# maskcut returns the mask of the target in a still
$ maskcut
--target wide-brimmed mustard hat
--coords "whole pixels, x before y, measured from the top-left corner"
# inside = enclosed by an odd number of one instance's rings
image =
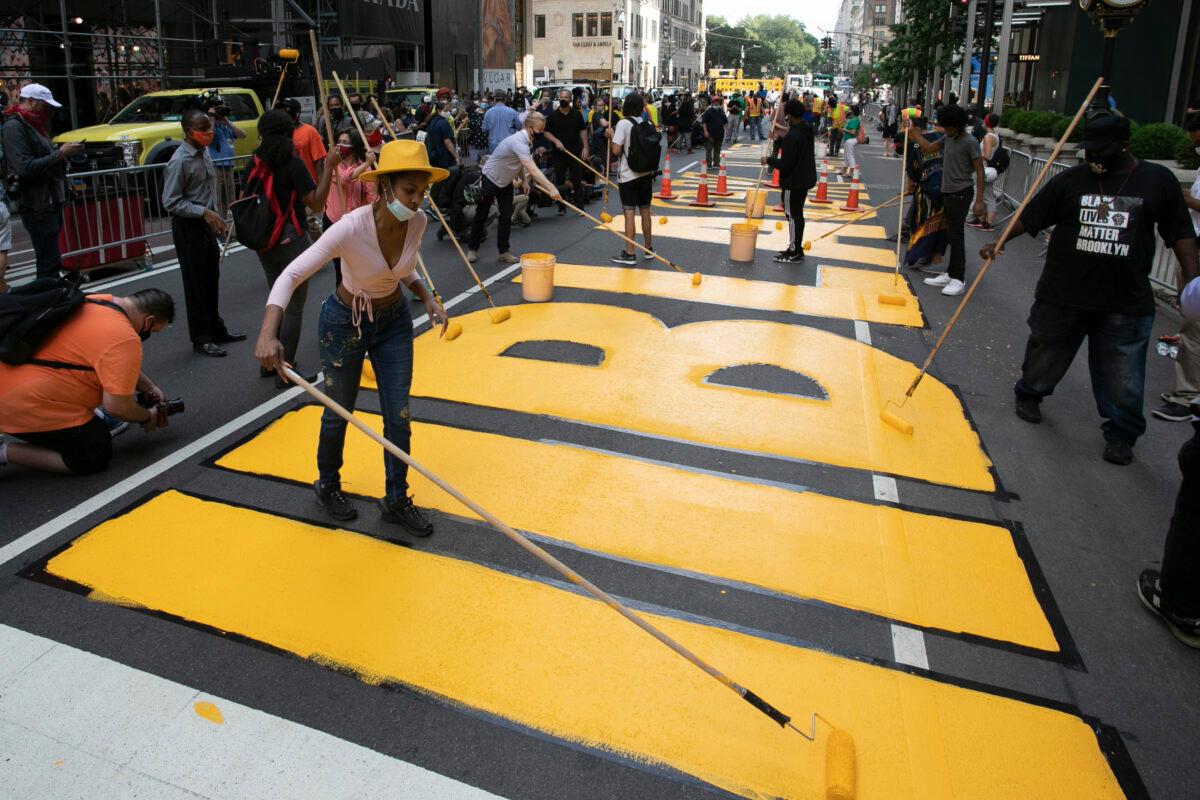
[[[386,143],[380,151],[376,169],[365,172],[360,175],[360,180],[370,181],[382,175],[410,171],[420,171],[428,174],[432,183],[440,182],[449,176],[448,170],[430,165],[425,144],[412,140],[399,139]]]

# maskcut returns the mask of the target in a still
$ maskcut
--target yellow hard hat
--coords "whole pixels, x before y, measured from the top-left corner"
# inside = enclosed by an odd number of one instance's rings
[[[411,171],[420,171],[429,174],[431,183],[439,182],[449,177],[449,171],[443,168],[431,166],[428,159],[428,153],[425,145],[414,140],[399,139],[386,143],[380,151],[377,168],[363,173],[359,180],[370,181],[381,175]]]

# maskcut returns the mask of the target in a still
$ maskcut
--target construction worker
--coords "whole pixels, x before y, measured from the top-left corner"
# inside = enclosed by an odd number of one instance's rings
[[[828,153],[829,157],[837,157],[840,152],[847,109],[846,105],[838,100],[836,95],[831,98],[829,106],[830,130]]]

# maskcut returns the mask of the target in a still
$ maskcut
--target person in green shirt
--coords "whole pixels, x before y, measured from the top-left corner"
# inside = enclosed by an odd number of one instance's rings
[[[854,169],[857,165],[856,148],[859,143],[858,138],[863,125],[860,115],[860,108],[857,104],[849,107],[843,129],[842,143],[844,164],[843,173],[846,177],[852,177]]]

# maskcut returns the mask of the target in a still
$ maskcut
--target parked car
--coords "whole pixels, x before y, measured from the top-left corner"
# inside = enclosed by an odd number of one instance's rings
[[[594,97],[596,92],[594,84],[583,82],[559,82],[543,84],[533,90],[534,103],[540,102],[542,98],[548,95],[553,99],[556,99],[558,94],[562,89],[566,89],[574,94],[574,90],[578,88],[589,94],[589,97]]]
[[[411,108],[416,109],[427,97],[431,99],[436,95],[438,88],[430,86],[408,86],[404,87],[395,87],[385,91],[384,104],[398,106],[403,102],[407,100]]]

